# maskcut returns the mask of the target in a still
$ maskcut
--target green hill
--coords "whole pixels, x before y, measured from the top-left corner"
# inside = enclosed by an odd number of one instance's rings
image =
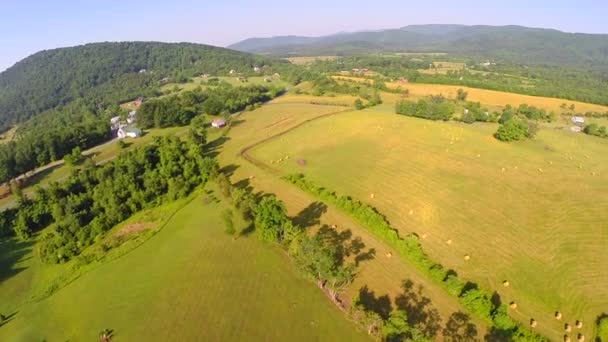
[[[241,73],[253,72],[253,66],[270,66],[279,62],[262,57],[211,46],[187,43],[129,42],[96,43],[73,47],[42,51],[24,59],[0,74],[0,130],[4,130],[15,124],[22,122],[38,114],[81,99],[89,107],[96,109],[120,102],[131,100],[139,96],[150,96],[157,92],[161,81],[184,81],[188,78],[203,73],[214,74],[227,74],[233,69]]]
[[[608,35],[600,34],[567,33],[556,30],[533,28],[518,26],[501,26],[427,25],[414,25],[396,29],[348,33],[319,37],[297,37],[293,36],[266,38],[253,38],[228,46],[232,49],[250,52],[284,55],[335,55],[390,52],[443,52],[470,57],[494,59],[500,61],[533,64],[547,64],[596,67],[608,68]]]

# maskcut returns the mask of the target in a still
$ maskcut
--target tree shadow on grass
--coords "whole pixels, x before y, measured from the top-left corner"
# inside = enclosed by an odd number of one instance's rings
[[[423,287],[420,285],[416,286],[411,280],[407,279],[402,284],[403,293],[398,296],[395,300],[397,308],[406,312],[408,317],[409,324],[417,327],[426,335],[435,338],[441,328],[441,317],[438,311],[433,305],[430,299],[422,294]]]
[[[5,281],[25,270],[25,267],[19,267],[15,268],[15,265],[20,262],[27,260],[32,257],[23,258],[31,252],[34,243],[31,239],[27,241],[19,241],[14,238],[6,238],[1,240],[0,241],[0,284]]]
[[[388,318],[393,309],[390,299],[388,295],[379,296],[377,297],[374,291],[370,290],[367,285],[359,289],[359,302],[363,307],[365,311],[371,311],[376,313],[385,320]]]
[[[226,166],[225,166],[220,169],[220,172],[224,174],[228,177],[231,177],[234,173],[239,167],[239,166],[235,164],[231,164]]]
[[[472,323],[469,315],[463,312],[459,311],[455,312],[451,315],[442,332],[445,341],[458,342],[479,341],[477,327]]]
[[[214,158],[218,156],[221,148],[224,144],[230,140],[230,138],[226,136],[222,136],[211,141],[206,144],[204,149],[205,151],[205,155]]]
[[[7,324],[14,319],[18,312],[16,311],[8,315],[4,316],[4,320],[0,320],[0,327],[1,327]]]
[[[327,212],[327,205],[321,202],[313,202],[294,217],[292,219],[293,223],[298,226],[304,229],[308,228],[312,226],[320,224],[320,219],[323,214]]]

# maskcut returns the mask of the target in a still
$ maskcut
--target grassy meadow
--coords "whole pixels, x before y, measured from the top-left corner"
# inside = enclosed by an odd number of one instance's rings
[[[425,250],[437,261],[485,287],[499,292],[504,303],[515,301],[519,307],[510,313],[526,325],[532,317],[539,322],[538,331],[553,339],[562,339],[564,322],[572,324],[579,319],[589,323],[578,331],[592,337],[592,321],[608,307],[608,293],[603,285],[608,284],[608,273],[603,271],[608,263],[608,251],[604,248],[608,242],[608,196],[608,161],[606,153],[608,141],[593,137],[550,128],[541,129],[536,140],[511,144],[501,143],[492,137],[496,124],[460,124],[452,122],[434,122],[393,114],[391,104],[362,111],[353,111],[311,122],[283,136],[258,146],[252,153],[255,158],[271,166],[281,174],[302,172],[316,183],[365,201],[378,208],[403,233],[415,232],[421,236]],[[558,322],[552,315],[559,310],[564,318]],[[503,280],[509,280],[510,287],[502,287]],[[304,167],[294,161],[307,160]],[[470,254],[469,262],[463,258]]]
[[[323,116],[322,121],[341,117],[349,108],[291,102],[296,96],[289,95],[284,97],[285,103],[270,104],[254,111],[241,114],[222,145],[218,147],[219,159],[231,176],[231,180],[239,186],[250,186],[257,192],[276,194],[286,204],[289,214],[293,216],[296,223],[311,231],[324,226],[337,226],[337,230],[352,238],[359,238],[364,245],[364,252],[371,254],[371,259],[360,262],[357,278],[344,295],[345,302],[349,304],[353,297],[360,294],[367,299],[366,303],[374,310],[384,312],[399,308],[406,310],[412,317],[413,322],[420,324],[425,332],[437,339],[448,339],[483,338],[487,331],[486,324],[461,313],[464,311],[457,299],[450,296],[441,288],[414,267],[401,259],[393,250],[343,213],[334,208],[325,206],[312,197],[293,186],[279,179],[280,175],[272,171],[270,160],[263,160],[264,165],[256,165],[246,160],[242,155],[259,143],[263,149],[265,145],[264,140],[297,127],[294,133],[309,125],[308,120]],[[289,149],[288,145],[294,147],[304,144],[304,140],[290,139],[291,133],[271,141]],[[296,155],[285,154],[272,161],[282,158],[285,164],[296,164]],[[336,170],[346,171],[337,165]]]
[[[367,340],[366,336],[345,319],[334,305],[312,284],[298,276],[294,268],[279,250],[263,244],[251,236],[234,239],[226,234],[219,213],[226,206],[214,200],[207,204],[204,198],[216,198],[212,193],[195,197],[169,216],[163,228],[155,234],[144,244],[118,259],[102,264],[42,301],[22,303],[17,309],[14,298],[27,298],[28,289],[38,286],[45,272],[64,272],[66,266],[43,270],[47,266],[37,265],[30,245],[16,258],[2,254],[2,262],[14,262],[17,269],[24,268],[19,273],[2,280],[0,287],[0,311],[15,314],[0,330],[0,341],[94,341],[102,329],[113,329],[116,341],[200,341],[287,340],[301,341],[345,339],[355,341]]]

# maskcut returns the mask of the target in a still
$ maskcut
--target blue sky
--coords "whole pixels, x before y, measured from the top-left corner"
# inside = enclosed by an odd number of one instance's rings
[[[444,23],[457,24],[481,24],[500,25],[515,24],[536,27],[553,28],[571,32],[608,33],[608,21],[604,18],[608,10],[607,0],[470,0],[419,0],[415,1],[401,0],[339,0],[335,1],[325,0],[282,1],[272,0],[254,1],[232,0],[78,0],[0,0],[0,70],[4,70],[19,60],[39,50],[102,41],[149,40],[173,42],[186,41],[224,46],[252,36],[295,35],[320,35],[338,32],[401,27],[410,24]]]

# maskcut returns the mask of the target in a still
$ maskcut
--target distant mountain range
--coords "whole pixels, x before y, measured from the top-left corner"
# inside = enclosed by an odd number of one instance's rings
[[[284,36],[268,38],[251,38],[229,46],[228,48],[246,52],[280,55],[343,55],[369,53],[427,52],[443,52],[459,56],[490,59],[518,63],[602,67],[608,67],[608,34],[567,33],[556,30],[524,27],[520,26],[412,25],[396,29],[343,33],[319,37]]]

